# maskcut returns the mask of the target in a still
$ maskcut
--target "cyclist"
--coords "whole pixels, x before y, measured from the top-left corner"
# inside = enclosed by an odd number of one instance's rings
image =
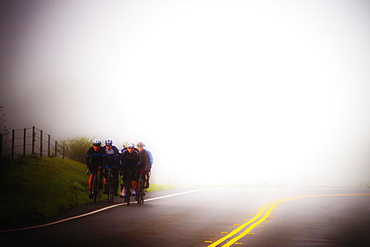
[[[124,142],[123,145],[123,149],[120,150],[121,155],[124,151],[127,151],[127,146],[128,142]],[[120,197],[123,198],[124,196],[123,197],[123,192],[124,184],[122,180],[121,181],[121,192]],[[123,179],[123,172],[120,168],[120,174],[122,177]],[[121,161],[120,162],[121,164]]]
[[[137,149],[138,149],[140,154],[139,169],[145,171],[145,188],[149,188],[149,181],[152,164],[153,159],[151,154],[150,151],[146,150],[145,148],[145,144],[141,142],[138,142],[137,145]]]
[[[137,177],[137,172],[139,160],[139,155],[138,151],[135,150],[135,144],[132,142],[128,142],[127,145],[127,149],[122,152],[120,157],[121,165],[121,170],[123,174],[122,179],[122,185],[124,185],[124,181],[125,181],[127,177],[126,170],[128,169],[132,170],[130,171],[131,179],[132,195],[133,195],[137,194],[135,190],[137,186],[137,181],[136,183]],[[124,197],[126,195],[126,191],[122,188],[122,196],[120,197]]]
[[[105,163],[105,168],[111,168],[111,171],[113,175],[114,181],[113,187],[114,189],[114,196],[118,196],[117,190],[118,188],[118,170],[120,155],[118,148],[114,145],[112,139],[109,138],[105,140],[105,144],[104,148],[106,156],[105,155],[105,160],[104,165]],[[107,178],[108,174],[107,169],[104,169],[104,194],[107,194]]]
[[[101,145],[101,141],[98,139],[94,139],[92,143],[92,145],[88,150],[86,156],[86,164],[89,170],[89,177],[88,181],[89,197],[91,200],[92,196],[92,190],[93,182],[92,182],[94,177],[97,172],[102,172],[99,168],[103,166],[105,155],[105,151],[103,147]]]
[[[127,150],[127,146],[128,142],[124,142],[123,145],[123,149],[120,150],[121,154],[122,153],[126,150]]]
[[[147,172],[147,178],[145,186],[145,188],[149,188],[149,179],[151,175],[151,170],[153,162],[153,158],[152,154],[149,150],[145,149],[148,153],[150,158],[150,166]]]

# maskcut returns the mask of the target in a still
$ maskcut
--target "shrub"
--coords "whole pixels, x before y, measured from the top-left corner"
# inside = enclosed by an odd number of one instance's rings
[[[92,140],[91,138],[76,136],[76,137],[65,139],[60,141],[60,146],[64,146],[65,150],[64,149],[65,154],[68,158],[82,163],[85,164],[86,153],[89,147],[91,146]]]

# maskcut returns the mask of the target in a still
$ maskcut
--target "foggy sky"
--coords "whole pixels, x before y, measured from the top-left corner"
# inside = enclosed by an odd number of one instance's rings
[[[55,139],[72,137],[76,135],[102,139],[111,138],[120,149],[125,141],[144,141],[155,157],[153,180],[160,183],[188,184],[234,182],[258,183],[264,181],[295,186],[320,185],[369,185],[370,111],[370,5],[369,1],[181,1],[36,1],[1,1],[0,6],[1,11],[0,84],[0,104],[5,106],[6,125],[16,129],[34,126],[51,134]]]

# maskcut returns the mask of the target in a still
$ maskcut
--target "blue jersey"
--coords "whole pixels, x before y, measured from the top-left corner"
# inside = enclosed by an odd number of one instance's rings
[[[105,166],[113,167],[117,167],[119,165],[120,155],[119,151],[117,147],[113,145],[109,150],[106,146],[103,147],[105,151],[106,154],[105,159]]]
[[[153,159],[152,153],[148,150],[146,150],[149,156],[150,164],[150,169],[152,167]]]

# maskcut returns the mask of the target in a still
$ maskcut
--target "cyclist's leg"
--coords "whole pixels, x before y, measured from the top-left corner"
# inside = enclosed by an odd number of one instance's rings
[[[135,198],[138,202],[139,201],[138,198],[140,195],[140,179],[139,181],[140,177],[139,177],[140,175],[137,171],[137,176],[135,181],[136,183],[136,193]]]
[[[121,182],[120,187],[120,197],[123,198],[124,196],[124,178],[123,174],[124,176],[124,170],[123,172],[121,168],[119,172],[120,180],[120,184]]]
[[[117,167],[113,167],[112,169],[113,181],[113,195],[117,197],[118,195],[118,169]]]
[[[99,178],[98,173],[96,170],[93,177],[93,187],[92,185],[93,191],[93,197],[94,203],[96,203],[99,189]]]
[[[124,173],[126,173],[125,181],[124,185],[125,183],[125,194],[124,199],[125,197],[125,202],[127,202],[127,205],[130,205],[131,186],[131,172],[132,171],[128,170]]]
[[[132,178],[131,183],[132,191],[132,195],[136,195],[137,183],[138,176],[138,172],[136,170],[131,172],[133,173],[131,174]]]
[[[92,199],[92,193],[94,189],[94,183],[93,185],[94,178],[96,174],[96,169],[94,168],[89,168],[89,173],[88,186],[89,194],[89,198]]]
[[[110,171],[112,170],[108,171],[107,176],[107,190],[108,198],[108,202],[113,202],[113,182],[112,171]]]
[[[89,190],[93,189],[92,188],[93,182],[92,184],[93,180],[94,174],[90,172],[89,172],[88,187]]]
[[[124,171],[122,177],[122,185],[121,183],[122,192],[121,194],[123,198],[126,198],[127,190],[126,186],[127,184],[127,171]]]
[[[108,168],[106,167],[104,167],[102,172],[103,174],[103,178],[104,188],[103,193],[106,194],[108,193],[107,188],[107,182]]]
[[[89,195],[88,195],[91,200],[92,198],[93,182],[94,174],[90,171],[89,171],[89,175],[88,184]]]
[[[146,171],[144,175],[143,173],[143,177],[142,181],[143,179],[142,184],[142,194],[145,195],[145,189],[147,188],[147,184],[148,178],[147,177],[147,173]]]
[[[120,187],[121,185],[120,197],[123,198],[125,193],[124,181],[123,177],[121,180],[121,184]]]
[[[102,189],[103,187],[103,169],[101,168],[99,168],[97,172],[97,173],[99,180],[99,189]]]
[[[146,177],[144,173],[142,176],[142,178],[140,182],[141,183],[140,185],[141,191],[140,200],[140,204],[144,204],[145,188],[146,179],[144,178]]]
[[[145,181],[145,188],[149,188],[149,181],[151,173],[150,169],[149,171],[146,172]]]

